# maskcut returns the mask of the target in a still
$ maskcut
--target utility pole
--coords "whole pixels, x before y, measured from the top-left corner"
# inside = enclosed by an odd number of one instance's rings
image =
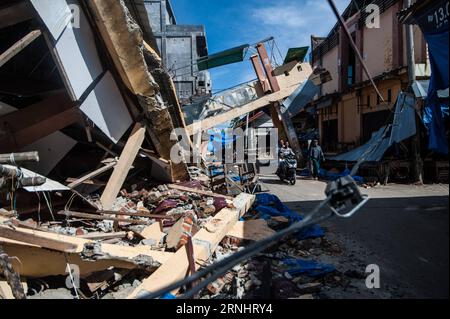
[[[423,184],[423,164],[421,159],[420,150],[420,126],[417,121],[417,117],[415,117],[416,121],[416,134],[413,138],[412,142],[413,150],[413,174],[415,183],[419,184]],[[406,31],[407,51],[408,74],[409,80],[409,87],[411,87],[416,80],[415,59],[415,49],[414,40],[413,25],[409,24],[405,24]],[[412,0],[405,0],[405,8],[406,8],[412,5]]]

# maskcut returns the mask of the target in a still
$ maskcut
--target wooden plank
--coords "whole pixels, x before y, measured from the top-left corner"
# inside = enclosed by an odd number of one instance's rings
[[[0,299],[6,299],[10,300],[15,299],[10,286],[9,285],[6,281],[0,281]]]
[[[222,210],[202,229],[192,238],[194,246],[194,256],[196,263],[208,260],[216,249],[220,242],[233,227],[238,220],[251,206],[255,200],[255,196],[247,194],[240,194],[234,201],[235,208],[226,208]],[[147,292],[154,292],[185,277],[189,268],[189,262],[186,248],[182,247],[162,265],[126,298],[133,299],[138,297],[140,293]]]
[[[40,30],[35,30],[33,31],[32,31],[16,43],[3,53],[0,56],[0,68],[9,61],[20,52],[35,40],[42,34]]]
[[[93,185],[101,187],[106,186],[106,182],[103,182],[98,180],[90,179],[89,179],[82,182],[83,185]],[[78,180],[75,178],[67,178],[66,181],[66,183],[70,183],[75,182]]]
[[[276,233],[273,229],[270,228],[265,220],[261,219],[256,220],[238,221],[234,226],[226,235],[229,236],[252,241],[257,241],[262,240]]]
[[[165,235],[165,233],[161,231],[161,227],[159,222],[157,222],[147,227],[142,231],[138,234],[141,236],[145,239],[153,239],[156,243],[160,243],[162,239]]]
[[[104,173],[113,168],[117,165],[117,161],[114,161],[82,177],[67,185],[68,187],[73,189],[74,188],[82,184],[86,181],[91,179]]]
[[[13,229],[7,226],[0,225],[0,237],[6,238],[20,242],[36,245],[43,247],[60,251],[69,252],[75,252],[78,246],[76,244],[68,242],[58,239],[58,237],[50,237],[46,236],[44,232],[37,232],[32,230],[32,233],[25,231],[28,229]]]
[[[53,275],[64,275],[66,271],[66,263],[65,254],[69,260],[67,262],[79,265],[82,274],[92,273],[91,272],[104,270],[112,266],[119,268],[130,269],[136,268],[135,258],[139,258],[139,256],[146,256],[151,257],[154,262],[161,263],[165,262],[174,254],[165,252],[152,250],[149,246],[140,246],[132,247],[101,243],[96,243],[98,246],[93,261],[83,260],[80,254],[85,250],[85,246],[89,244],[96,244],[92,240],[46,232],[18,228],[16,229],[10,229],[16,234],[8,233],[0,233],[0,242],[6,253],[10,256],[19,258],[17,260],[13,259],[13,265],[20,275],[35,277],[41,277]],[[0,225],[0,231],[7,227]],[[4,237],[5,234],[10,237]]]
[[[184,218],[180,218],[169,230],[166,239],[166,247],[169,249],[176,249],[180,241],[182,234],[183,236],[184,229],[183,225],[185,221]]]
[[[99,214],[115,215],[120,216],[127,216],[146,217],[152,219],[174,219],[172,218],[174,217],[161,214],[152,214],[140,212],[133,213],[129,212],[110,211],[106,211],[100,210],[96,212]]]
[[[127,232],[122,231],[124,232],[103,233],[92,233],[84,235],[78,236],[76,237],[78,237],[91,240],[105,240],[109,239],[122,238],[126,237],[127,233]]]
[[[117,218],[108,216],[92,214],[83,213],[79,212],[65,211],[61,211],[57,214],[69,217],[75,217],[83,219],[100,220],[108,220],[117,222],[121,223],[133,224],[142,225],[146,225],[149,223],[145,221],[129,219]]]
[[[178,142],[170,138],[175,128],[168,105],[174,105],[170,100],[164,99],[155,80],[149,71],[142,49],[144,45],[141,30],[132,26],[132,21],[128,18],[126,6],[121,1],[94,0],[86,2],[97,29],[102,43],[108,52],[124,85],[136,96],[141,108],[145,111],[146,118],[149,123],[147,131],[159,156],[170,161],[172,149]],[[186,163],[171,163],[171,180],[185,180],[189,177]]]
[[[23,241],[5,237],[1,234],[0,238],[0,242],[4,248],[7,244],[39,248],[39,249],[46,248],[46,250],[50,250],[72,254],[79,254],[83,252],[86,245],[92,244],[96,241],[73,236],[69,236],[46,232],[24,229],[16,229],[15,231],[19,233],[22,239],[27,235],[32,236],[37,239],[34,243],[30,241],[29,243]],[[129,263],[134,258],[143,255],[153,258],[156,262],[163,263],[167,261],[174,253],[153,250],[149,247],[144,245],[131,247],[132,246],[126,246],[103,243],[98,243],[99,247],[97,251],[99,261],[100,260],[108,259],[115,260],[125,260],[129,259]],[[64,245],[72,247],[69,252]],[[47,239],[47,243],[39,239]],[[61,245],[56,245],[53,243],[58,243]],[[14,257],[13,254],[7,254]]]
[[[213,197],[217,197],[224,198],[228,200],[234,200],[234,198],[230,196],[214,193],[210,191],[206,191],[200,190],[193,188],[186,187],[179,185],[172,184],[168,185],[169,188],[178,190],[191,193],[203,195]]]
[[[123,185],[135,159],[145,138],[146,128],[139,123],[137,123],[134,128],[128,140],[116,166],[100,199],[103,210],[110,210],[115,200]]]
[[[115,245],[109,245],[114,247],[114,249],[106,248],[106,252],[111,252],[114,254],[108,259],[102,259],[94,261],[87,260],[83,260],[79,253],[67,253],[42,248],[35,246],[30,246],[19,243],[7,243],[3,242],[2,245],[6,253],[10,256],[17,257],[12,259],[12,264],[14,268],[21,276],[35,278],[39,278],[58,275],[67,276],[67,263],[79,266],[81,276],[83,277],[95,272],[103,271],[111,267],[122,269],[135,269],[136,265],[131,259],[140,255],[149,256],[159,263],[164,263],[174,254],[165,252],[153,251],[148,246],[130,247],[119,247],[120,250],[116,249]],[[107,245],[102,243],[102,250]]]

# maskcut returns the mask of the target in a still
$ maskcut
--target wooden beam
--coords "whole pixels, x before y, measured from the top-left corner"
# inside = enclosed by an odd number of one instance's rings
[[[34,278],[38,278],[61,275],[67,276],[67,263],[79,266],[80,270],[80,275],[84,277],[92,273],[102,271],[111,267],[118,269],[135,269],[137,266],[132,260],[140,255],[152,257],[156,263],[163,263],[171,257],[173,253],[154,251],[148,246],[127,247],[102,243],[100,248],[107,253],[114,253],[107,259],[101,259],[93,261],[83,259],[80,253],[68,253],[47,249],[43,249],[37,246],[30,246],[19,243],[6,243],[0,238],[5,252],[10,256],[14,256],[12,263],[13,267],[21,276]],[[104,249],[107,245],[114,248],[108,248]]]
[[[159,222],[157,222],[145,228],[140,232],[137,234],[146,239],[152,239],[157,243],[155,244],[159,244],[165,235],[166,234],[161,231],[161,226]]]
[[[238,221],[234,226],[227,234],[227,236],[235,237],[241,239],[252,241],[257,241],[262,240],[276,233],[275,231],[268,226],[267,221],[260,219],[255,220]]]
[[[74,217],[83,219],[100,220],[108,220],[117,222],[122,223],[134,224],[143,225],[147,225],[150,223],[149,222],[138,220],[119,218],[101,215],[82,213],[78,212],[66,211],[60,211],[57,215],[62,215],[68,217]]]
[[[169,188],[181,191],[197,194],[213,197],[218,197],[233,201],[234,199],[233,197],[225,195],[214,193],[210,191],[206,191],[200,190],[193,188],[183,186],[179,185],[172,184],[168,185]]]
[[[127,234],[127,232],[123,231],[122,232],[104,233],[92,233],[84,235],[78,236],[78,237],[91,240],[103,240],[119,238],[125,238]]]
[[[117,196],[120,191],[133,164],[145,138],[146,128],[139,123],[137,123],[134,128],[128,140],[124,149],[103,193],[100,200],[102,205],[103,210],[110,210]]]
[[[179,142],[171,139],[171,135],[175,128],[167,104],[171,104],[166,97],[165,102],[159,88],[147,65],[143,52],[144,44],[141,30],[132,26],[132,20],[128,15],[128,10],[122,1],[92,0],[87,2],[104,45],[109,53],[117,71],[126,87],[135,95],[139,97],[138,101],[149,123],[147,131],[159,156],[170,161],[172,149]],[[172,180],[187,180],[189,176],[186,163],[171,163]]]
[[[64,235],[48,232],[18,228],[12,229],[6,226],[0,224],[0,228],[3,232],[4,229],[9,228],[12,232],[0,234],[0,243],[6,243],[19,244],[23,245],[49,249],[61,252],[72,253],[81,253],[85,251],[86,245],[95,244],[95,241],[90,240],[77,237]],[[113,259],[126,257],[133,258],[141,254],[153,257],[155,261],[162,262],[166,261],[168,256],[173,254],[164,252],[151,250],[150,247],[142,246],[138,246],[132,247],[99,243],[99,248],[98,252]],[[28,240],[32,238],[36,239],[34,241]],[[17,234],[12,234],[13,231]]]
[[[129,216],[144,217],[152,219],[173,219],[173,217],[171,216],[160,214],[155,214],[140,212],[133,213],[116,211],[104,211],[100,210],[96,212],[99,214],[115,215],[120,216]]]
[[[207,261],[216,249],[220,242],[233,227],[238,220],[251,206],[255,199],[255,195],[241,194],[234,201],[235,208],[226,208],[222,210],[215,216],[213,220],[197,233],[192,239],[194,246],[194,258],[197,263]],[[186,248],[182,247],[167,261],[160,266],[152,275],[143,281],[141,285],[136,288],[128,297],[128,299],[133,299],[138,297],[140,293],[150,292],[154,292],[185,277],[189,268],[189,261]]]
[[[7,226],[0,225],[0,237],[11,239],[17,241],[40,246],[43,247],[60,251],[69,252],[75,252],[77,247],[74,243],[70,243],[59,240],[57,237],[49,237],[44,235],[47,233],[41,232],[26,232],[25,229],[13,229]]]
[[[43,101],[0,117],[0,153],[14,152],[22,148],[70,125],[79,121],[81,118],[79,110],[73,103],[66,94],[61,94],[50,97]]]
[[[17,257],[18,260],[13,259],[13,265],[16,271],[22,276],[41,277],[59,275],[65,275],[67,263],[76,264],[80,266],[81,275],[87,274],[97,271],[101,271],[113,266],[118,268],[131,269],[135,268],[141,259],[140,256],[147,256],[157,263],[163,263],[170,259],[173,253],[164,252],[152,250],[151,247],[143,245],[141,246],[131,247],[94,242],[94,241],[73,236],[60,235],[60,234],[18,228],[14,229],[0,225],[0,231],[9,228],[9,232],[0,233],[0,242],[5,252],[10,256]],[[97,245],[94,256],[87,260],[86,251],[86,246]]]
[[[7,50],[3,53],[0,56],[0,68],[20,52],[36,39],[42,34],[40,30],[34,30],[17,42]]]
[[[0,299],[14,300],[15,298],[9,285],[6,281],[0,280]]]
[[[114,162],[109,163],[102,167],[74,181],[67,185],[67,187],[72,188],[72,189],[84,183],[84,182],[104,173],[113,168],[117,165],[117,161],[112,161]]]

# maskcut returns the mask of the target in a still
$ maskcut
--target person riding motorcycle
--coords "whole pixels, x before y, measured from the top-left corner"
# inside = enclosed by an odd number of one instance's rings
[[[295,172],[297,163],[296,159],[296,155],[290,147],[288,142],[282,144],[282,146],[279,151],[279,159],[280,159],[278,168],[276,173],[280,178],[282,180],[286,179],[290,181],[292,185],[295,184],[296,176]]]
[[[295,156],[295,154],[291,148],[290,149],[289,145],[290,147],[289,142],[285,142],[282,146],[279,151],[279,156],[281,159],[285,158],[289,156]]]

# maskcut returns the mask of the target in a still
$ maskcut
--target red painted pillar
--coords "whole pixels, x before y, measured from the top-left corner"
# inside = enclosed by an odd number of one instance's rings
[[[263,43],[259,43],[256,47],[257,50],[263,65],[268,80],[272,91],[272,93],[280,91],[280,88],[278,82],[276,78],[273,74],[272,75],[273,69],[271,65],[270,60],[268,56],[267,51]]]

